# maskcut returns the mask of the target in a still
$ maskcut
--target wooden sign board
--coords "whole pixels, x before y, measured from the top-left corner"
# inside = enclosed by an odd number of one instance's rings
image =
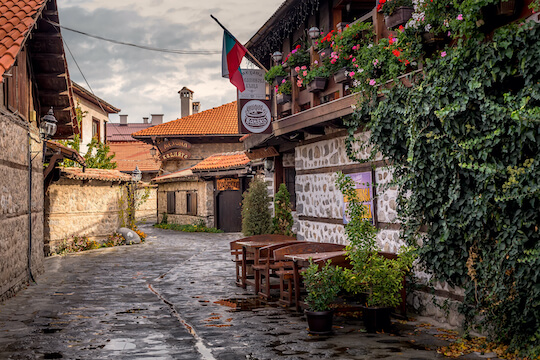
[[[156,144],[161,152],[163,153],[168,151],[172,149],[180,148],[183,149],[189,149],[193,146],[190,143],[184,140],[180,139],[171,139],[166,141],[161,139],[156,141]]]
[[[161,161],[170,160],[185,160],[190,158],[192,154],[188,151],[184,149],[174,149],[169,151],[165,152],[160,155],[160,159]]]
[[[220,191],[233,190],[237,191],[240,190],[240,180],[237,178],[223,178],[221,179],[217,179],[217,190]]]
[[[264,133],[267,134],[272,134],[272,129],[271,125],[272,119],[269,100],[244,100],[240,99],[239,118],[239,128],[243,134],[251,133],[260,134]]]

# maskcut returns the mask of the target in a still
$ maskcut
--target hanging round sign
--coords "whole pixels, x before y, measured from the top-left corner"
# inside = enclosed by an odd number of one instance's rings
[[[268,104],[262,101],[258,100],[250,100],[245,103],[242,107],[241,112],[241,119],[243,127],[248,131],[252,133],[262,133],[266,131],[269,127],[272,119],[270,110]]]

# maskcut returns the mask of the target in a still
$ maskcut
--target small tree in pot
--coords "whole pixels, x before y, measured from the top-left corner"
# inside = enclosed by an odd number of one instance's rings
[[[307,293],[305,301],[309,308],[305,312],[311,334],[328,334],[332,332],[333,316],[333,311],[329,306],[336,298],[341,288],[342,278],[342,268],[330,266],[331,260],[321,267],[310,261],[310,266],[304,271],[303,276],[304,283]]]

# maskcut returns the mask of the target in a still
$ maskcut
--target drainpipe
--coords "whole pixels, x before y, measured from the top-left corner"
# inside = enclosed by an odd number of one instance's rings
[[[30,130],[30,126],[28,129],[28,171],[29,175],[28,184],[28,209],[29,213],[28,224],[29,237],[28,246],[28,266],[29,280],[35,283],[35,280],[33,276],[31,268],[32,262],[31,260],[32,256],[32,172],[33,174],[32,167],[32,154],[31,156],[32,149],[31,145],[32,141]]]

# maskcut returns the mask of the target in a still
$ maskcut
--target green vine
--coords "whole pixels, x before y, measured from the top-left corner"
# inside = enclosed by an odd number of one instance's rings
[[[496,30],[490,41],[480,42],[479,30],[464,10],[462,22],[471,22],[459,27],[460,33],[470,35],[458,39],[453,45],[425,60],[424,75],[408,88],[396,82],[378,101],[358,105],[364,107],[348,125],[354,130],[366,124],[371,133],[370,145],[395,165],[394,175],[400,184],[398,211],[401,217],[404,237],[414,247],[422,240],[419,250],[421,264],[437,279],[465,288],[465,299],[461,310],[465,315],[469,326],[479,325],[496,340],[510,345],[509,350],[531,358],[540,357],[540,235],[539,231],[540,215],[540,126],[540,25],[532,22],[507,25]],[[472,4],[472,0],[461,3],[458,13]],[[427,229],[427,235],[419,230]]]

